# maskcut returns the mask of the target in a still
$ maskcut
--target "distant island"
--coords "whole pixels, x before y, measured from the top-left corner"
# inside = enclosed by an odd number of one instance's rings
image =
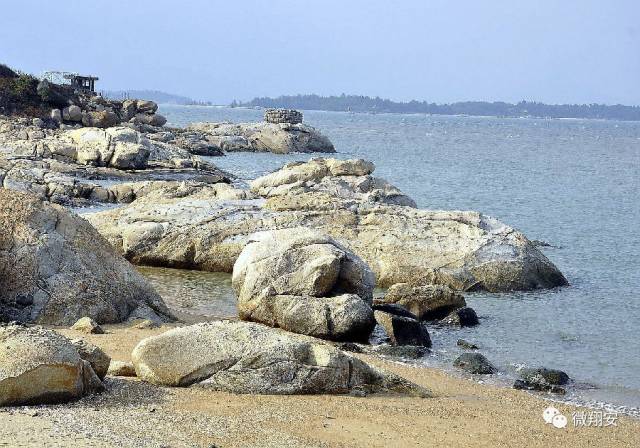
[[[439,115],[459,115],[509,117],[564,118],[603,119],[640,121],[640,106],[611,105],[593,104],[551,105],[538,102],[522,101],[516,104],[501,102],[469,101],[446,104],[439,104],[422,101],[397,102],[377,97],[361,96],[355,95],[325,96],[311,95],[291,95],[274,98],[263,97],[254,99],[248,102],[240,102],[234,101],[230,106],[299,109],[333,111],[344,111],[364,113],[419,113]]]
[[[104,97],[115,100],[119,100],[131,98],[142,98],[153,101],[157,103],[164,104],[191,105],[212,105],[212,103],[208,101],[198,101],[188,97],[155,90],[108,90],[100,92]]]

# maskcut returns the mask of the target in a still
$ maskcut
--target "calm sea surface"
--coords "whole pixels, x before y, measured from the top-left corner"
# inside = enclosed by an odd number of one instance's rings
[[[491,215],[524,232],[531,239],[543,240],[554,246],[542,249],[567,277],[572,286],[554,290],[504,294],[467,294],[467,301],[481,317],[481,325],[473,329],[453,330],[430,329],[436,353],[423,361],[428,365],[447,366],[459,354],[454,342],[460,337],[476,342],[484,354],[506,373],[495,381],[507,383],[517,367],[542,365],[565,370],[579,383],[566,398],[597,405],[601,402],[640,408],[640,123],[604,121],[515,119],[382,114],[374,115],[305,111],[305,121],[323,131],[334,142],[340,158],[366,158],[377,164],[376,175],[385,178],[415,199],[421,208],[476,210]],[[194,312],[215,316],[233,313],[233,298],[228,277],[212,274],[168,273],[163,274],[148,273],[162,294],[179,307],[192,307]],[[319,156],[302,154],[284,155],[241,153],[211,159],[216,165],[248,180],[276,169],[285,163]],[[261,121],[262,111],[204,107],[162,106],[161,111],[174,126],[197,121]]]

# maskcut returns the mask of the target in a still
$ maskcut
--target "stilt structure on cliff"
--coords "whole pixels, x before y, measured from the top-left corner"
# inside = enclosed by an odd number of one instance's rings
[[[51,82],[58,84],[66,84],[78,89],[93,93],[95,93],[95,81],[99,80],[98,77],[87,75],[79,75],[79,73],[59,71],[46,71],[43,75],[43,79],[46,79]]]

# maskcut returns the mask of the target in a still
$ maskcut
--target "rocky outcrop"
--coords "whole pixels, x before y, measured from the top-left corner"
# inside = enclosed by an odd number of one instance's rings
[[[384,195],[368,195],[366,186],[357,194],[349,189],[320,189],[292,186],[291,193],[277,194],[263,191],[276,183],[261,178],[252,183],[254,194],[237,189],[236,198],[243,194],[246,199],[231,201],[211,195],[211,190],[195,188],[177,193],[171,189],[157,190],[120,209],[94,214],[87,217],[109,241],[135,263],[231,272],[238,255],[256,232],[305,226],[329,235],[365,261],[377,275],[377,285],[383,287],[402,282],[445,285],[455,290],[473,290],[502,291],[546,288],[568,284],[563,275],[523,234],[494,219],[476,212],[419,210],[412,207],[384,203],[390,198]],[[321,182],[338,182],[349,175],[366,179],[360,164],[343,164],[344,176],[327,175],[333,179]],[[278,190],[288,189],[290,184],[298,184],[301,179],[294,175],[290,181],[278,182]],[[129,234],[139,235],[134,246],[129,241]],[[309,165],[322,165],[317,160]],[[268,175],[270,180],[278,175]]]
[[[162,182],[173,182],[175,186],[186,179],[206,183],[229,182],[230,176],[186,150],[170,143],[150,140],[141,132],[125,127],[107,129],[87,128],[65,131],[43,128],[25,119],[0,119],[0,183],[6,188],[33,193],[43,199],[66,205],[79,206],[95,203],[130,202]],[[171,184],[163,184],[166,188]]]
[[[466,306],[466,303],[462,295],[446,286],[438,285],[413,285],[409,283],[399,283],[391,286],[387,291],[383,298],[379,299],[379,303],[392,304],[396,304],[405,308],[415,315],[421,320],[432,320],[444,317],[458,308]]]
[[[12,320],[60,325],[71,325],[81,317],[88,316],[100,323],[122,322],[132,316],[151,316],[156,320],[173,319],[159,296],[146,281],[127,261],[121,258],[87,221],[59,206],[43,202],[27,194],[0,188],[0,226],[3,230],[0,234],[0,320]]]
[[[88,127],[67,132],[63,137],[69,139],[75,147],[75,159],[78,163],[96,166],[108,166],[119,169],[145,169],[151,151],[150,142],[138,132],[132,129],[124,127],[114,127],[104,130]]]
[[[304,194],[310,197],[315,196],[326,199],[326,195],[335,196],[343,202],[342,206],[349,207],[353,203],[372,203],[416,207],[415,202],[395,187],[382,179],[376,178],[371,175],[375,169],[373,163],[360,159],[343,160],[331,159],[313,159],[307,163],[295,162],[284,165],[280,170],[257,179],[251,182],[251,190],[259,196],[267,198],[273,198],[274,203],[280,198],[288,199],[298,197]]]
[[[363,389],[369,392],[388,391],[421,396],[430,396],[429,391],[397,376],[377,369],[352,356],[318,340],[253,323],[243,322],[219,321],[174,329],[159,335],[142,340],[133,351],[132,358],[138,378],[154,384],[168,386],[196,386],[236,393],[275,394],[344,394],[356,389]]]
[[[330,153],[335,152],[335,148],[329,139],[314,128],[305,124],[275,123],[260,122],[262,123],[195,123],[188,126],[188,130],[199,132],[206,136],[207,140],[223,150],[229,152],[241,151],[256,152],[270,152],[278,154],[285,154],[297,152],[304,153],[311,153],[315,152]]]
[[[256,233],[245,247],[234,265],[232,282],[238,298],[238,311],[240,319],[258,322],[297,333],[333,340],[351,340],[366,341],[375,324],[371,307],[374,275],[364,262],[330,237],[306,228],[290,229]]]
[[[0,324],[0,406],[56,403],[77,399],[85,395],[103,390],[103,385],[89,362],[83,360],[74,346],[69,340],[54,332],[40,327],[30,327],[13,324]]]
[[[60,103],[68,106],[61,109],[52,109],[52,116],[61,126],[84,126],[88,127],[107,128],[128,123],[135,125],[149,125],[159,127],[163,126],[167,121],[165,117],[157,113],[158,106],[155,102],[146,100],[126,100],[122,101],[106,99],[105,97],[82,94],[68,99]]]

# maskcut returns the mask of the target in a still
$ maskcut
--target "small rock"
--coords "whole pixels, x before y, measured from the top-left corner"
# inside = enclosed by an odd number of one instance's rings
[[[135,116],[136,122],[151,126],[158,127],[162,126],[166,124],[167,120],[163,115],[157,114],[140,113]]]
[[[491,374],[496,373],[497,369],[480,353],[463,353],[453,363],[454,366],[473,374]]]
[[[464,307],[456,310],[451,313],[440,321],[441,324],[462,327],[469,327],[474,326],[479,324],[478,317],[476,313],[472,308],[468,307]]]
[[[111,376],[132,377],[137,376],[135,369],[132,363],[123,361],[111,360],[107,373],[107,375]]]
[[[74,330],[89,334],[104,334],[104,331],[99,324],[89,317],[83,317],[76,322],[70,329]]]
[[[367,393],[365,389],[361,387],[354,387],[349,393],[350,396],[357,397],[366,397],[367,395]]]
[[[34,118],[32,121],[33,126],[35,126],[39,128],[41,128],[44,126],[44,122],[42,119],[38,118]]]
[[[374,316],[377,322],[382,326],[389,337],[393,345],[409,345],[431,347],[431,341],[426,328],[420,322],[413,318],[403,317],[380,311],[375,311]]]
[[[463,348],[473,350],[479,349],[479,347],[475,344],[467,341],[463,339],[458,339],[457,341],[457,345]]]
[[[461,307],[465,307],[466,303],[463,296],[457,292],[445,286],[439,285],[414,285],[407,283],[398,283],[391,286],[382,300],[385,303],[394,303],[402,306],[407,309],[415,315],[421,320],[429,320],[440,319],[446,316],[454,310]]]
[[[148,319],[146,319],[139,321],[135,322],[132,328],[141,329],[152,329],[160,327],[161,326],[157,323],[153,321]]]
[[[341,350],[356,353],[361,353],[365,352],[363,350],[358,344],[350,342],[342,342],[344,343],[339,343],[335,344],[335,347]]]
[[[522,380],[518,379],[514,382],[513,387],[514,389],[523,390],[533,390],[538,391],[549,392],[557,394],[565,394],[566,390],[562,387],[555,385],[544,385],[533,383],[529,383]]]
[[[70,105],[72,106],[67,107],[62,110],[62,118],[66,121],[81,122],[83,117],[82,111],[80,107],[75,105]]]
[[[50,115],[51,119],[57,122],[57,123],[61,123],[62,121],[62,114],[60,110],[61,109],[52,109]]]
[[[153,114],[157,111],[158,107],[157,103],[154,102],[149,100],[137,100],[136,103],[136,108],[138,112],[145,113]]]
[[[118,119],[117,115],[113,112],[104,110],[106,111],[94,111],[84,112],[82,115],[82,124],[87,127],[91,127],[106,128],[114,126],[118,123]]]
[[[541,367],[539,368],[525,368],[520,371],[520,379],[515,382],[513,387],[517,389],[544,391],[548,391],[554,393],[565,393],[565,390],[559,386],[566,384],[569,380],[569,376],[564,372],[560,370]]]
[[[89,363],[100,380],[104,379],[109,367],[111,359],[102,349],[80,338],[76,339],[70,341],[76,348],[81,358]]]

